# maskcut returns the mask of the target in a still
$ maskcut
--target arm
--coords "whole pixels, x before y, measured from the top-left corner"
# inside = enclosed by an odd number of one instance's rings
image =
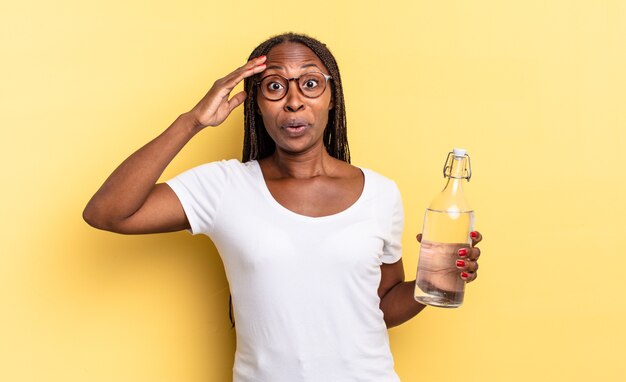
[[[88,203],[83,213],[83,217],[87,223],[94,227],[110,231],[129,234],[167,232],[188,228],[189,224],[179,201],[173,191],[165,184],[155,184],[166,167],[191,138],[206,126],[217,126],[225,120],[232,110],[245,101],[246,92],[239,92],[229,100],[229,96],[234,87],[245,78],[261,72],[265,69],[265,57],[258,57],[216,82],[202,100],[189,112],[182,115],[160,135],[126,159],[108,178]]]
[[[389,328],[399,325],[409,320],[423,310],[426,306],[415,301],[414,296],[415,280],[406,282],[401,258],[398,262],[391,264],[385,264],[381,265],[381,280],[378,291],[381,302],[380,307],[383,312],[386,325]],[[480,255],[480,249],[474,246],[482,240],[482,235],[478,232],[474,231],[472,234],[472,246],[467,254],[459,256],[459,260],[463,260],[464,264],[461,266],[457,264],[457,267],[461,273],[460,276],[465,282],[470,282],[476,279],[478,267],[477,261]],[[416,239],[421,242],[421,234],[419,234]]]
[[[414,294],[415,281],[405,281],[404,269],[402,259],[392,264],[381,264],[381,280],[378,293],[381,300],[380,307],[383,312],[386,325],[389,328],[399,325],[409,320],[423,310],[426,306],[415,301]]]
[[[183,114],[160,135],[130,156],[112,173],[88,203],[83,213],[84,220],[93,227],[119,233],[145,233],[175,231],[186,228],[188,223],[181,205],[173,191],[165,184],[155,184],[165,168],[190,139],[199,131],[196,127],[190,114]]]

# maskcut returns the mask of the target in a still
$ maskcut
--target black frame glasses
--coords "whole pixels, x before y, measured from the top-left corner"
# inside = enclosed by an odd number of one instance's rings
[[[278,101],[282,99],[288,94],[290,83],[291,81],[295,81],[298,85],[301,94],[308,98],[316,98],[322,95],[325,91],[329,80],[332,80],[332,76],[326,74],[321,72],[314,71],[305,73],[298,77],[287,78],[278,74],[272,74],[265,76],[255,83],[258,86],[263,97],[270,101]],[[324,78],[324,81],[320,81],[314,88],[310,87],[310,81],[318,79]],[[268,87],[273,85],[278,85],[283,87],[272,90]],[[271,81],[272,77],[276,79],[276,81]]]

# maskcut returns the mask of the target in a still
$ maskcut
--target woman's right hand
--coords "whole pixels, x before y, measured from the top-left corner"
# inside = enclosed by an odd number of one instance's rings
[[[265,70],[266,56],[260,56],[249,61],[243,66],[237,69],[226,76],[216,81],[208,92],[189,113],[194,117],[195,124],[199,129],[209,126],[217,126],[221,124],[235,108],[244,102],[246,97],[245,91],[242,91],[229,98],[231,92],[243,79],[252,76]]]

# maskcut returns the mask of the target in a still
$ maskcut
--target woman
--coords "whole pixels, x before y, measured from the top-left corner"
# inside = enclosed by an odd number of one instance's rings
[[[307,36],[286,33],[266,41],[256,48],[248,62],[217,82],[192,110],[181,115],[166,131],[124,161],[110,176],[88,204],[83,216],[91,226],[125,234],[164,232],[186,229],[211,236],[223,259],[232,294],[237,327],[237,349],[234,368],[234,381],[397,381],[386,330],[407,320],[425,308],[413,299],[413,282],[405,282],[400,250],[403,216],[400,194],[393,182],[371,171],[350,165],[341,81],[334,57],[322,43]],[[245,102],[244,163],[234,160],[210,163],[192,169],[163,184],[155,184],[167,165],[189,140],[207,126],[219,126],[234,108]],[[475,279],[479,249],[472,247],[464,257],[458,273],[468,282]],[[244,90],[228,99],[234,87],[244,79]],[[480,234],[475,233],[474,244],[480,241]]]

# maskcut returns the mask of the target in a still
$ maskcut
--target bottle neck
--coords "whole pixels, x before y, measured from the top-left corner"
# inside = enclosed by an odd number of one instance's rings
[[[444,193],[446,193],[454,195],[458,194],[463,193],[463,184],[466,180],[466,178],[452,176],[448,176],[450,177],[447,177],[446,184],[443,190]]]
[[[449,172],[446,172],[446,177],[454,179],[468,179],[467,164],[467,159],[465,156],[461,157],[454,156],[452,162]]]
[[[453,157],[445,171],[446,183],[444,188],[440,194],[434,199],[430,206],[431,209],[443,211],[450,211],[463,212],[472,211],[465,197],[463,189],[463,185],[467,180],[469,176],[466,165],[467,157]]]
[[[446,184],[443,190],[443,192],[454,194],[461,193],[462,191],[464,179],[460,178],[456,178],[450,177],[448,178],[447,179]]]

